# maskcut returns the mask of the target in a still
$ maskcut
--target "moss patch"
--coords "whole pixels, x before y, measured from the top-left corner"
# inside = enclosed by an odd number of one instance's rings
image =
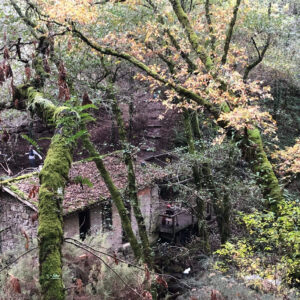
[[[271,164],[268,159],[266,154],[263,148],[263,145],[260,133],[258,129],[247,129],[247,145],[248,143],[247,151],[247,155],[250,159],[251,166],[254,172],[258,177],[258,181],[262,188],[263,194],[271,208],[276,210],[276,206],[283,200],[282,192],[279,186],[278,180],[275,175]]]
[[[38,172],[31,172],[33,173],[29,173],[16,177],[7,179],[3,181],[0,181],[0,185],[9,185],[11,183],[22,180],[23,179],[29,178],[34,176],[38,174]]]

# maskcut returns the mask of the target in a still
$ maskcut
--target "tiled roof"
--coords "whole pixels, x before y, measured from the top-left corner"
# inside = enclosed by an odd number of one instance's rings
[[[66,186],[63,204],[63,213],[66,214],[76,211],[105,199],[110,198],[110,194],[94,162],[77,162],[73,164],[69,174],[69,181]],[[5,186],[24,200],[25,200],[37,207],[38,203],[38,195],[36,194],[29,198],[29,194],[34,186],[39,186],[38,173],[33,173],[32,176],[25,177],[8,182]],[[125,189],[127,185],[127,169],[120,157],[114,156],[107,156],[104,160],[105,165],[113,180],[117,188],[121,190]],[[167,175],[165,171],[148,163],[144,168],[143,168],[138,161],[135,166],[136,177],[137,185],[139,190],[154,183],[155,179],[163,178]],[[77,184],[72,181],[78,176],[89,179],[93,186],[93,187]]]

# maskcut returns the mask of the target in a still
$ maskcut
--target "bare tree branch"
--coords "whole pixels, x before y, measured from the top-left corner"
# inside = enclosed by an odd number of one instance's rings
[[[35,247],[31,249],[22,254],[15,259],[11,262],[1,269],[0,268],[0,273],[5,270],[9,268],[9,267],[15,263],[20,259],[25,256],[29,253],[39,248],[37,247]]]
[[[215,51],[215,46],[216,38],[213,30],[211,18],[210,7],[210,0],[206,0],[205,3],[205,15],[208,26],[210,37],[210,41],[213,54]]]
[[[250,71],[256,67],[263,59],[268,48],[269,48],[271,40],[271,33],[269,33],[268,32],[266,41],[261,52],[259,50],[255,41],[253,37],[251,39],[258,54],[258,55],[257,59],[252,62],[252,63],[247,65],[244,72],[243,78],[244,82],[247,81]],[[272,2],[269,2],[268,11],[268,17],[270,20],[271,14],[271,12]]]
[[[138,296],[142,299],[144,299],[144,297],[140,294],[127,283],[114,269],[99,256],[94,253],[90,250],[83,246],[78,243],[74,243],[71,241],[67,241],[65,242],[71,244],[88,252],[97,258],[110,270],[121,280],[123,284],[127,287]]]
[[[225,64],[227,60],[227,57],[230,45],[234,27],[236,22],[238,12],[240,4],[241,4],[241,0],[237,0],[236,4],[233,11],[233,15],[230,22],[228,31],[227,32],[224,47],[224,51],[221,62],[223,63],[221,64]]]
[[[184,29],[187,35],[187,37],[189,41],[192,48],[196,53],[205,67],[207,71],[210,71],[213,65],[212,61],[210,57],[206,52],[205,48],[201,44],[199,39],[191,24],[187,15],[184,11],[181,5],[180,0],[169,0],[178,19],[181,25]]]

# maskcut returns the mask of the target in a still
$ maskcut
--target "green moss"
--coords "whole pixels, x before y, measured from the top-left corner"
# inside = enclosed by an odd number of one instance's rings
[[[31,172],[33,173],[29,173],[16,177],[7,179],[3,181],[0,181],[0,185],[9,185],[11,183],[22,180],[23,179],[29,178],[34,176],[38,174],[38,172]]]
[[[23,100],[26,99],[27,108],[32,114],[36,114],[44,120],[49,122],[52,118],[54,113],[56,109],[56,106],[50,101],[44,98],[42,93],[38,92],[35,88],[27,84],[23,85],[21,85],[16,88],[15,99]]]
[[[38,209],[39,213],[39,224],[38,229],[39,251],[40,280],[42,295],[42,299],[53,300],[59,300],[65,298],[62,276],[61,246],[63,242],[63,229],[62,204],[65,184],[67,180],[72,161],[72,155],[74,143],[70,143],[62,134],[55,134],[52,139],[51,144],[44,162],[44,166],[42,170],[39,174],[40,184]],[[65,107],[57,107],[50,101],[44,98],[43,94],[39,93],[34,87],[27,85],[22,85],[15,90],[19,98],[14,99],[26,99],[27,109],[42,118],[47,122],[54,121],[58,124],[62,125],[65,132],[72,133],[77,126],[78,119],[72,118],[66,123],[60,121],[64,117],[61,112],[71,108]]]
[[[208,56],[205,50],[205,49],[201,44],[197,35],[193,29],[190,23],[187,15],[183,9],[180,3],[180,0],[172,0],[170,1],[173,7],[173,9],[178,18],[178,19],[182,26],[185,30],[188,38],[192,47],[197,54],[201,61],[209,72],[213,65],[213,63],[209,55]]]
[[[59,106],[61,107],[56,107],[55,111],[53,115],[53,120],[56,121],[61,117],[62,117],[64,112],[67,111],[71,111],[70,107],[64,106]]]
[[[61,247],[63,240],[63,229],[62,208],[63,194],[64,188],[72,161],[72,148],[66,143],[64,138],[57,135],[53,139],[45,160],[43,168],[39,176],[41,185],[39,193],[39,225],[38,230],[39,246],[40,276],[40,282],[44,299],[64,299],[64,295],[62,279]]]
[[[127,210],[124,205],[121,193],[117,188],[114,183],[109,173],[106,169],[104,164],[97,150],[91,142],[87,136],[84,136],[83,141],[85,146],[96,165],[110,193],[113,201],[118,211],[121,220],[122,226],[126,234],[132,248],[134,254],[137,259],[141,259],[141,248],[132,229],[131,222],[129,218]]]
[[[27,198],[26,194],[20,190],[19,189],[16,185],[9,185],[9,189],[17,195],[23,199],[26,200]]]
[[[263,148],[263,145],[260,133],[258,129],[248,129],[247,132],[248,143],[249,145],[247,154],[250,159],[252,168],[254,172],[258,177],[258,181],[262,188],[263,194],[267,201],[270,207],[276,210],[276,205],[280,203],[283,199],[282,191],[279,186],[278,180],[275,175],[271,164],[268,159],[266,154]]]
[[[33,61],[33,67],[36,73],[36,77],[35,78],[32,82],[32,86],[33,84],[35,88],[39,88],[43,87],[47,78],[49,78],[49,75],[46,71],[45,73],[44,67],[42,55],[40,55],[40,54],[36,56]],[[44,39],[44,43],[46,40],[47,39]]]
[[[222,102],[220,106],[220,108],[221,112],[225,113],[229,113],[231,111],[230,108],[226,102]]]

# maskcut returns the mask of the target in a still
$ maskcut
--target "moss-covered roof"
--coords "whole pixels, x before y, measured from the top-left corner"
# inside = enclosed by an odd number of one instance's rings
[[[63,205],[63,212],[65,215],[84,208],[103,200],[110,198],[110,194],[94,162],[74,162],[69,173],[69,180],[66,187]],[[39,186],[38,172],[35,172],[0,182],[0,186],[4,186],[10,190],[20,198],[29,202],[36,207],[38,206],[38,193],[33,194],[29,197],[30,192],[33,190],[34,186]],[[120,190],[124,190],[127,185],[127,170],[125,165],[122,161],[120,157],[114,156],[107,156],[104,160],[107,169],[111,175],[115,184]],[[141,189],[154,183],[155,179],[163,178],[167,175],[166,172],[161,169],[148,164],[143,168],[138,161],[135,168],[138,189]],[[83,185],[76,183],[78,176],[88,179],[93,185],[92,188],[85,184]]]

